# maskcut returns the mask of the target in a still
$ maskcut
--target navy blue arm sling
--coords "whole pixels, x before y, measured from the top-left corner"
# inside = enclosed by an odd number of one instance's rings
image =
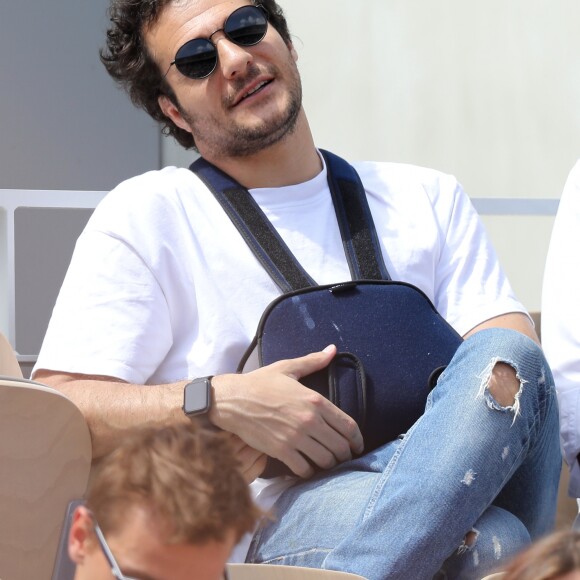
[[[327,166],[328,181],[352,280],[319,286],[302,267],[247,190],[226,174],[200,157],[190,167],[213,193],[261,264],[283,293],[267,307],[261,318],[255,337],[239,365],[238,372],[243,372],[281,360],[299,357],[335,344],[339,352],[328,368],[301,379],[302,383],[322,394],[354,419],[360,427],[368,452],[406,432],[423,413],[427,396],[462,341],[457,332],[442,318],[426,295],[418,288],[408,283],[391,280],[385,264],[363,186],[354,168],[340,157],[321,150]],[[287,467],[277,460],[270,460],[263,478],[290,473]]]

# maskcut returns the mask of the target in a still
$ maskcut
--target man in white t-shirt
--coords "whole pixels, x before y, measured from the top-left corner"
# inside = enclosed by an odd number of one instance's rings
[[[62,390],[83,410],[91,429],[95,457],[105,454],[135,424],[191,420],[183,414],[184,389],[199,396],[189,411],[205,415],[213,425],[231,433],[259,504],[275,515],[237,547],[234,559],[345,570],[373,579],[450,577],[479,578],[552,526],[561,459],[553,382],[529,317],[511,289],[468,198],[453,177],[417,167],[371,162],[355,164],[365,189],[384,258],[392,278],[418,286],[465,340],[428,398],[424,414],[406,434],[363,456],[364,441],[355,421],[323,397],[303,386],[298,379],[326,367],[337,352],[335,346],[238,375],[234,370],[254,335],[262,311],[280,292],[206,187],[191,171],[172,167],[150,172],[120,184],[101,203],[78,242],[35,369],[35,378]],[[114,0],[107,46],[101,57],[110,74],[184,147],[195,147],[203,157],[246,187],[294,254],[319,285],[351,279],[327,184],[327,169],[313,141],[304,110],[296,55],[281,8],[273,1],[219,0],[156,1]],[[283,461],[297,477],[260,478],[267,455]]]
[[[577,253],[580,246],[580,160],[570,172],[562,193],[552,233],[544,274],[542,301],[542,332],[545,351],[552,367],[559,400],[562,445],[565,459],[570,469],[569,495],[580,499],[580,467],[579,463],[580,445],[580,306],[578,300],[580,293],[580,272]]]

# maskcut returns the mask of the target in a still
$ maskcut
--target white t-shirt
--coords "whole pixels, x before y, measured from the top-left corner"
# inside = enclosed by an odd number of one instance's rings
[[[99,205],[79,239],[35,368],[117,377],[136,384],[168,383],[183,379],[235,371],[239,361],[254,336],[262,311],[280,293],[207,188],[189,169],[171,167],[138,176],[120,184]],[[468,197],[453,177],[410,165],[366,162],[354,164],[364,185],[390,277],[416,285],[429,297],[441,314],[462,335],[481,322],[501,314],[525,310],[516,299]],[[321,285],[351,279],[324,171],[309,182],[293,186],[250,190],[253,196],[307,272]],[[268,509],[288,483],[278,480],[258,480],[252,486],[260,504]],[[236,559],[243,559],[246,543],[236,552]]]
[[[542,342],[545,353],[553,372],[559,401],[562,445],[565,459],[571,470],[569,493],[575,498],[580,498],[580,467],[576,458],[580,450],[580,263],[578,257],[580,246],[580,160],[570,173],[563,191],[552,233],[544,274],[542,298]]]

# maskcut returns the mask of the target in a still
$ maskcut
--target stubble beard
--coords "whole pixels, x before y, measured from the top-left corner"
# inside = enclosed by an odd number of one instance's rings
[[[291,135],[295,130],[302,103],[301,91],[296,92],[292,91],[289,95],[289,101],[285,108],[275,119],[255,127],[236,126],[232,127],[233,133],[229,142],[229,147],[223,149],[222,154],[237,157],[251,156],[281,141]]]
[[[237,123],[231,123],[226,126],[210,119],[198,117],[183,110],[179,107],[181,114],[192,129],[197,143],[203,142],[204,153],[215,158],[223,157],[232,158],[252,156],[272,146],[291,135],[295,131],[302,104],[302,89],[299,75],[296,69],[292,77],[287,101],[284,107],[277,115],[254,126],[249,126]],[[256,69],[249,72],[239,84],[245,85],[261,72]],[[229,103],[225,99],[222,105],[225,109],[229,108]],[[274,79],[279,78],[274,73]]]

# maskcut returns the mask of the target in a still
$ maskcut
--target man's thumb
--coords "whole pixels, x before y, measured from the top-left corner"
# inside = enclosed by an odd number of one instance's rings
[[[290,372],[297,380],[324,368],[329,364],[336,354],[337,349],[335,345],[330,345],[321,351],[312,353],[311,353],[303,357],[293,359]]]

